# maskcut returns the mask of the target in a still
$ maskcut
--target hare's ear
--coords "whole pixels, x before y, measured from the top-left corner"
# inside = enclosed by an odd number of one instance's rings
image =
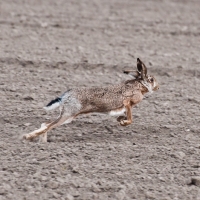
[[[145,79],[143,78],[147,77],[147,69],[143,62],[138,58],[137,59],[137,68],[139,73],[140,71],[142,79]]]
[[[125,75],[126,74],[127,74],[134,77],[134,78],[138,78],[140,76],[140,72],[139,72],[135,70],[125,70],[123,71]]]

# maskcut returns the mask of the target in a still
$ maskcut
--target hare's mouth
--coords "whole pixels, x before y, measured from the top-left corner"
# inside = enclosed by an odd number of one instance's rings
[[[158,84],[157,87],[156,85],[153,89],[153,91],[157,91],[159,88]]]

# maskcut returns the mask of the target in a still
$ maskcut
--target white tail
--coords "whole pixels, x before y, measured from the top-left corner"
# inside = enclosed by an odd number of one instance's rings
[[[57,98],[53,100],[47,105],[48,106],[42,107],[47,111],[49,111],[54,109],[60,106],[61,98]]]

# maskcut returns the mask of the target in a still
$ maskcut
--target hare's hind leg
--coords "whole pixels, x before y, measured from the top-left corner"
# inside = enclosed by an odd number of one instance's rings
[[[31,140],[38,136],[40,136],[40,142],[47,142],[47,132],[56,127],[61,125],[65,123],[70,123],[74,117],[72,116],[68,117],[70,116],[61,116],[61,117],[54,121],[48,124],[43,123],[41,126],[41,128],[34,131],[30,133],[24,135],[23,138],[27,140]]]
[[[65,115],[64,112],[64,107],[61,112],[59,117],[55,120],[49,123],[45,123],[41,124],[41,128],[38,129],[30,133],[24,135],[23,138],[27,140],[29,140],[33,139],[38,136],[41,136],[40,139],[41,142],[47,142],[47,132],[56,127],[61,125],[65,123],[70,123],[76,115]]]
[[[55,125],[55,127],[51,127],[50,129],[52,129],[56,127],[57,126],[70,123],[75,117],[76,116],[72,116],[70,117],[63,117],[62,123],[63,121],[63,123]],[[44,133],[43,132],[40,136],[39,134],[40,139],[39,137],[39,142],[43,143],[47,142],[47,132]],[[42,125],[41,123],[41,128],[45,128],[45,125],[47,128],[47,126],[51,124],[49,123],[43,123]]]
[[[44,133],[39,136],[39,142],[43,142],[41,143],[47,142],[47,132]],[[44,127],[47,126],[47,123],[42,123],[41,126],[42,129]]]

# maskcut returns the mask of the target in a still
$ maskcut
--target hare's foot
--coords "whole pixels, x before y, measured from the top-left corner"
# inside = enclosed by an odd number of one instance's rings
[[[132,123],[132,121],[130,120],[121,120],[120,123],[121,126],[126,126]]]
[[[38,136],[42,134],[42,137],[44,138],[40,138],[40,142],[41,141],[45,142],[47,138],[47,133],[46,135],[47,129],[47,124],[43,123],[42,125],[41,123],[41,128],[34,131],[30,133],[24,135],[23,138],[27,140],[31,140]]]
[[[127,120],[127,117],[125,116],[119,116],[117,119],[118,123],[119,121],[121,126],[125,126],[130,124],[133,122],[131,120]]]
[[[119,116],[117,119],[118,122],[121,122],[123,120],[127,120],[127,117],[125,116]]]

